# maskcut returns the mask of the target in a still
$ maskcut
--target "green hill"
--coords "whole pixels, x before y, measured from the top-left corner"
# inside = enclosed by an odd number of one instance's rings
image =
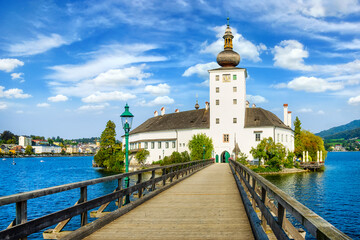
[[[351,138],[360,137],[360,120],[355,120],[347,124],[336,127],[331,128],[327,130],[322,131],[316,134],[317,135],[325,139],[334,139],[343,138],[347,139]]]
[[[360,128],[356,128],[356,129],[349,130],[337,133],[332,135],[328,135],[322,138],[327,139],[344,139],[346,140],[354,138],[360,138]]]

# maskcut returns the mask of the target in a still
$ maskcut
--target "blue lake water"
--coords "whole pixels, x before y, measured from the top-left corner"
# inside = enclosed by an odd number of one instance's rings
[[[329,153],[326,162],[326,171],[321,173],[301,173],[285,175],[276,175],[266,176],[266,178],[344,232],[354,239],[360,239],[360,152],[350,152],[346,153]],[[45,157],[43,158],[21,158],[15,159],[17,165],[12,165],[12,159],[0,160],[0,196],[2,196],[85,180],[103,177],[110,174],[92,168],[93,157]],[[28,201],[28,219],[32,219],[72,206],[79,198],[80,194],[78,189],[39,198]],[[15,217],[15,204],[0,206],[0,230],[5,229]],[[88,199],[112,192],[116,187],[116,182],[93,185],[88,188]],[[80,226],[80,218],[72,218],[64,230],[72,230]],[[30,235],[29,239],[42,239],[42,233]],[[108,207],[112,210],[117,207],[113,204]]]
[[[360,152],[329,152],[325,163],[326,169],[324,172],[306,173],[300,173],[284,175],[268,175],[264,177],[270,181],[300,202],[315,212],[340,230],[354,239],[360,239]]]

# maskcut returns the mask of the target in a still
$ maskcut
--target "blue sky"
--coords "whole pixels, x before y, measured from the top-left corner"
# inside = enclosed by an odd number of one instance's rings
[[[197,94],[201,108],[209,98],[207,69],[217,68],[216,56],[223,48],[222,36],[226,26],[226,16],[230,15],[230,25],[234,34],[234,48],[241,56],[240,66],[248,69],[247,92],[249,101],[276,114],[282,119],[282,105],[288,102],[290,111],[302,121],[303,128],[316,132],[360,118],[360,3],[356,0],[331,0],[215,1],[197,0],[159,1],[155,0],[111,1],[0,1],[0,131],[9,130],[18,135],[42,135],[46,137],[58,136],[68,138],[100,136],[108,120],[113,120],[117,125],[118,137],[122,134],[119,115],[123,112],[125,103],[129,104],[131,112],[135,115],[134,127],[153,116],[153,112],[164,106],[168,114],[178,108],[182,111],[194,109]]]

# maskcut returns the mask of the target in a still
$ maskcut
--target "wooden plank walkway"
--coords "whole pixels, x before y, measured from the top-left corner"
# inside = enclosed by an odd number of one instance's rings
[[[213,164],[156,196],[123,216],[107,225],[86,238],[85,239],[183,239],[254,239],[248,219],[234,179],[228,164]]]

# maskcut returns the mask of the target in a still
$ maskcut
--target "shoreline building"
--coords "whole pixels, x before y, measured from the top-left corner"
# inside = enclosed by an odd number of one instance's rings
[[[271,112],[261,108],[256,107],[254,103],[251,108],[249,103],[246,99],[246,87],[247,69],[236,67],[240,62],[240,55],[233,50],[233,45],[232,41],[234,37],[228,22],[224,37],[224,50],[217,55],[217,62],[221,67],[209,71],[210,78],[209,91],[210,101],[205,103],[205,109],[199,109],[199,105],[197,101],[195,105],[195,110],[181,112],[175,109],[175,113],[166,114],[164,106],[161,110],[160,116],[155,110],[154,117],[150,118],[130,132],[129,141],[129,148],[132,153],[135,153],[141,149],[147,149],[150,153],[145,163],[151,163],[170,155],[174,151],[182,152],[189,151],[188,147],[188,143],[195,134],[203,133],[212,138],[214,149],[212,157],[216,158],[216,162],[227,162],[230,156],[234,156],[234,152],[239,150],[247,155],[249,160],[253,160],[253,156],[249,153],[252,147],[256,147],[259,142],[264,138],[272,137],[276,143],[281,143],[290,151],[294,151],[294,135],[291,126],[291,112],[288,111],[288,105],[284,103],[284,122]],[[135,154],[130,154],[130,162],[134,159]]]

